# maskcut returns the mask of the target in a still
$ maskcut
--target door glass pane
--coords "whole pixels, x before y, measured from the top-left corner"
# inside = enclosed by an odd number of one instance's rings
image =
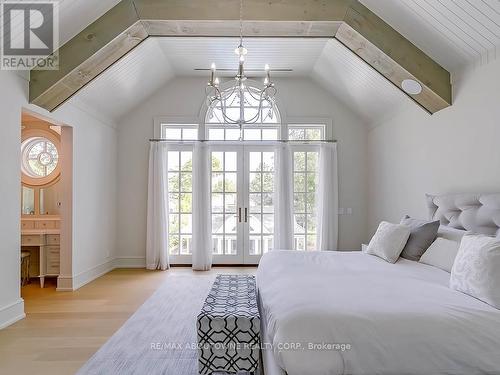
[[[224,186],[223,181],[224,175],[221,173],[212,173],[212,192],[223,192],[224,190]]]
[[[223,153],[221,152],[212,152],[212,171],[222,171],[223,169]]]
[[[237,186],[236,187],[237,181],[237,174],[235,173],[225,173],[224,176],[224,186],[225,192],[236,192]]]
[[[237,232],[237,219],[236,214],[230,214],[225,216],[225,232],[229,234],[236,234]]]
[[[168,167],[169,171],[168,176],[169,221],[168,225],[169,237],[169,253],[173,255],[191,255],[192,221],[192,151],[168,151]]]
[[[225,237],[225,250],[227,255],[236,255],[237,253],[237,237],[235,236],[229,236],[229,235]]]
[[[218,214],[213,214],[212,217],[212,232],[213,234],[222,233],[224,232],[223,223],[224,225],[224,215]]]
[[[225,212],[228,213],[236,213],[237,209],[237,194],[235,193],[226,193],[225,196]]]
[[[192,171],[192,152],[181,152],[181,170],[184,171]]]
[[[274,152],[263,151],[255,152],[253,151],[248,153],[248,168],[249,172],[248,176],[249,192],[249,201],[250,215],[248,231],[249,235],[248,240],[249,255],[260,255],[272,249],[274,232],[274,185],[275,157]]]
[[[212,218],[213,254],[220,255],[237,255],[237,239],[238,221],[236,217],[238,210],[238,182],[237,163],[238,157],[237,152],[231,151],[211,152],[212,167],[211,180],[212,192],[211,196]]]
[[[261,236],[250,236],[250,242],[249,251],[250,255],[260,255],[261,253]]]
[[[249,218],[249,232],[255,234],[263,233],[262,232],[262,215],[258,214],[251,214]]]
[[[262,176],[262,186],[263,192],[273,192],[274,190],[274,174],[272,173],[263,173]]]
[[[261,183],[262,177],[262,173],[252,173],[251,171],[249,178],[249,186],[250,192],[259,192],[263,191],[260,189],[262,188]]]
[[[273,248],[273,243],[274,237],[272,236],[263,236],[263,244],[262,242],[263,247],[262,250],[263,254],[264,254],[272,250]]]
[[[249,170],[253,172],[259,172],[262,170],[261,167],[261,153],[259,152],[250,152],[249,155]]]
[[[228,171],[232,171],[236,172],[237,170],[237,153],[235,152],[226,152],[225,157],[225,170]]]
[[[262,195],[261,193],[250,193],[249,200],[250,205],[249,210],[250,208],[250,213],[259,213],[262,211],[262,207],[261,203]]]
[[[294,152],[294,217],[295,249],[305,251],[316,250],[317,246],[316,242],[317,240],[316,234],[317,230],[316,217],[316,189],[318,177],[317,171],[319,155],[317,151],[306,152]]]
[[[273,193],[264,193],[266,194],[262,194],[262,204],[263,212],[266,213],[274,213],[274,209],[273,198],[274,197]]]
[[[169,238],[169,253],[172,255],[178,255],[179,253],[179,246],[180,242],[179,237],[178,235],[170,235]]]
[[[262,228],[263,226],[263,233],[266,234],[273,234],[274,232],[274,214],[264,214],[263,217]]]
[[[263,152],[263,161],[262,166],[263,164],[262,170],[265,171],[274,171],[274,163],[275,165],[274,158],[274,152]]]
[[[223,200],[223,194],[212,194],[212,212],[218,213],[223,212],[224,205]]]

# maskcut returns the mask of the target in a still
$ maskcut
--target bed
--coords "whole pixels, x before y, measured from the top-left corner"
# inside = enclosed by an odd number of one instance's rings
[[[265,375],[325,375],[344,374],[429,375],[452,374],[457,375],[500,374],[500,311],[487,304],[448,287],[450,274],[434,267],[402,259],[395,264],[390,264],[379,258],[359,252],[327,252],[305,253],[286,251],[275,251],[264,256],[260,263],[257,276],[264,348],[262,352]],[[432,218],[438,218],[443,226],[489,234],[500,234],[500,195],[468,195],[428,197]]]

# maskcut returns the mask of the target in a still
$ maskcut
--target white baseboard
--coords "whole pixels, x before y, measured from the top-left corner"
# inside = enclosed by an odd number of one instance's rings
[[[146,261],[145,257],[135,256],[137,257],[119,257],[115,258],[115,268],[146,268]]]
[[[61,282],[58,282],[58,291],[74,291],[115,269],[120,268],[145,268],[146,264],[145,257],[116,257],[118,258],[111,259],[88,270],[80,273],[72,277],[65,276],[65,277],[60,276]]]
[[[110,260],[89,269],[74,276],[72,282],[72,290],[76,290],[89,283],[109,272],[115,268],[115,259],[110,259]]]
[[[5,328],[22,319],[26,316],[24,312],[24,300],[21,298],[14,302],[6,306],[0,307],[0,329]]]
[[[145,257],[119,257],[117,258],[111,259],[74,276],[64,276],[62,275],[58,277],[58,284],[57,291],[74,291],[117,268],[145,268],[146,264]],[[15,302],[0,308],[0,330],[26,317],[24,310],[24,300],[21,298]]]

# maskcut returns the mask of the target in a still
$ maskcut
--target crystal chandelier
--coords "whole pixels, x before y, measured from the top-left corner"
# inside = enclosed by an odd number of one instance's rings
[[[245,57],[249,51],[243,45],[243,0],[240,1],[240,44],[234,51],[239,59],[239,64],[236,76],[227,86],[223,91],[220,87],[220,81],[216,74],[216,68],[215,63],[212,63],[211,68],[210,78],[206,88],[207,104],[208,108],[211,109],[216,106],[220,109],[224,122],[229,125],[238,125],[241,131],[244,125],[254,124],[258,122],[262,122],[264,118],[263,109],[272,107],[277,91],[271,79],[269,64],[265,64],[264,70],[265,76],[262,89],[258,89],[245,84],[247,77],[244,69]],[[256,112],[252,111],[250,114],[244,109],[250,99],[254,103],[258,103]],[[234,103],[240,106],[238,115],[230,114],[228,108],[231,106],[234,110]]]

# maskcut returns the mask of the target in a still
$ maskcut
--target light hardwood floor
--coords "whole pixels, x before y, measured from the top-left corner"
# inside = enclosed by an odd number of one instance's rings
[[[39,284],[33,281],[30,285],[22,288],[22,296],[25,302],[26,319],[0,331],[0,374],[33,375],[55,375],[74,374],[124,323],[152,294],[164,282],[168,282],[169,275],[176,273],[187,273],[198,274],[187,268],[174,268],[165,272],[160,272],[141,270],[115,270],[74,292],[56,292],[54,282],[49,282],[45,289],[40,289]],[[251,274],[255,273],[256,268],[231,267],[213,268],[212,273],[240,273]]]

